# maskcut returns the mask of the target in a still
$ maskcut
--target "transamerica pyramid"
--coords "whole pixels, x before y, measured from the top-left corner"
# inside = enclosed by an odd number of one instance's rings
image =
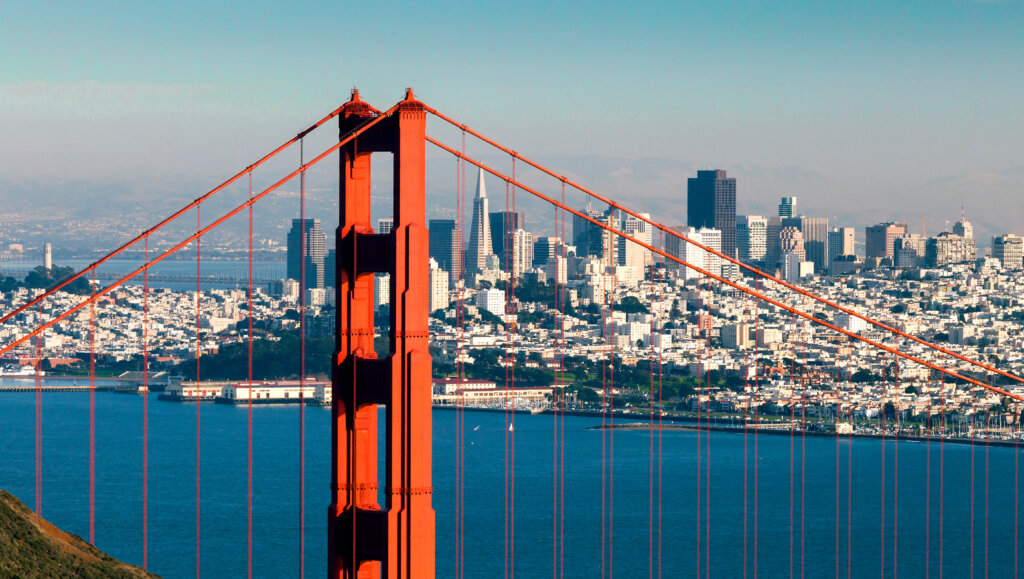
[[[486,196],[486,189],[483,168],[479,170],[473,209],[469,244],[466,251],[465,269],[467,274],[478,273],[485,268],[487,259],[492,253],[491,235],[489,221],[488,200]]]

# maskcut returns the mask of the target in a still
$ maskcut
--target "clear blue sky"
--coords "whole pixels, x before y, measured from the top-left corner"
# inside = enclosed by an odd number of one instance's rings
[[[951,0],[855,2],[693,2],[428,2],[291,3],[135,2],[7,2],[0,23],[0,169],[3,178],[105,179],[190,174],[224,175],[339,103],[356,84],[367,98],[385,107],[400,98],[404,86],[414,86],[420,98],[536,156],[598,155],[628,160],[651,155],[700,165],[790,167],[822,175],[848,194],[1002,172],[1024,166],[1024,2]],[[63,163],[51,163],[57,145]]]

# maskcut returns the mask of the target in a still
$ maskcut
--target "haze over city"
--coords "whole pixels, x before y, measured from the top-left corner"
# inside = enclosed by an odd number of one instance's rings
[[[929,231],[941,231],[965,203],[981,240],[1001,232],[1023,233],[1024,119],[1018,105],[1022,92],[1024,6],[1019,2],[949,0],[941,2],[872,2],[828,7],[805,1],[767,7],[740,2],[641,4],[594,3],[583,8],[536,2],[351,5],[291,4],[244,11],[231,4],[179,3],[172,7],[126,2],[87,7],[72,2],[9,5],[0,31],[0,138],[0,198],[9,209],[32,204],[32,199],[65,202],[109,191],[155,200],[192,198],[316,115],[334,109],[356,85],[370,101],[391,102],[407,84],[435,105],[457,111],[476,126],[616,197],[631,196],[683,223],[685,178],[704,168],[724,168],[739,181],[738,213],[769,214],[781,195],[798,195],[806,211],[860,227],[883,220],[926,221]]]

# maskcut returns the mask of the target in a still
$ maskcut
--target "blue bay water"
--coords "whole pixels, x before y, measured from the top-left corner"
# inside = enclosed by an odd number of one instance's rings
[[[882,465],[885,459],[884,575],[892,576],[895,546],[900,577],[925,577],[926,556],[931,576],[938,576],[941,513],[942,565],[947,577],[971,577],[971,496],[974,501],[973,577],[1014,576],[1016,468],[1021,449],[843,439],[719,433],[711,434],[710,574],[724,577],[755,576],[755,461],[757,465],[756,572],[764,577],[788,576],[792,559],[794,576],[820,577],[846,573],[848,464],[852,459],[852,577],[879,577],[883,558]],[[647,576],[651,558],[658,569],[657,520],[651,523],[651,449],[658,454],[658,435],[645,431],[618,431],[612,436],[589,428],[601,420],[587,417],[565,417],[565,577],[596,577],[604,569],[622,577]],[[168,578],[194,576],[196,405],[156,401],[155,395],[149,398],[149,568]],[[201,478],[201,572],[210,578],[246,576],[247,518],[247,408],[212,404],[200,406]],[[254,407],[254,576],[297,577],[299,569],[299,407]],[[113,555],[134,564],[142,563],[142,396],[96,393],[96,544]],[[466,412],[465,417],[465,576],[499,577],[504,575],[505,443],[508,432],[504,413]],[[43,394],[43,515],[65,530],[88,537],[88,393]],[[553,417],[520,415],[515,417],[515,572],[523,578],[552,575]],[[706,454],[699,457],[697,433],[670,430],[661,434],[661,576],[692,577],[698,573],[697,552],[707,550],[706,510],[698,511],[697,478],[706,490]],[[306,408],[306,524],[305,567],[309,576],[322,576],[326,566],[325,526],[329,478],[329,409]],[[0,393],[0,486],[34,506],[35,394]],[[455,412],[434,411],[434,505],[437,515],[437,577],[453,576]],[[602,544],[602,500],[613,488],[611,544]],[[613,482],[602,476],[602,449],[614,447]],[[657,463],[654,459],[654,512],[657,519]],[[836,531],[837,487],[839,499],[838,547]]]

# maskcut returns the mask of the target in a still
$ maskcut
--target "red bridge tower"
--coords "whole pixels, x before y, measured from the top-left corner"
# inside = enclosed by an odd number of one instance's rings
[[[426,112],[410,88],[395,112],[340,149],[340,187],[336,293],[336,350],[333,363],[332,457],[332,503],[329,510],[328,556],[329,578],[418,578],[434,576],[434,512],[432,507],[431,438],[431,360],[428,350],[428,232],[425,225],[425,142]],[[394,172],[394,228],[390,234],[375,234],[371,224],[371,157],[374,152],[392,152]],[[390,273],[390,350],[386,358],[378,359],[374,351],[374,273]],[[338,116],[341,136],[381,114],[354,94]],[[378,503],[379,474],[377,467],[378,404],[386,406],[386,450],[383,509]]]

